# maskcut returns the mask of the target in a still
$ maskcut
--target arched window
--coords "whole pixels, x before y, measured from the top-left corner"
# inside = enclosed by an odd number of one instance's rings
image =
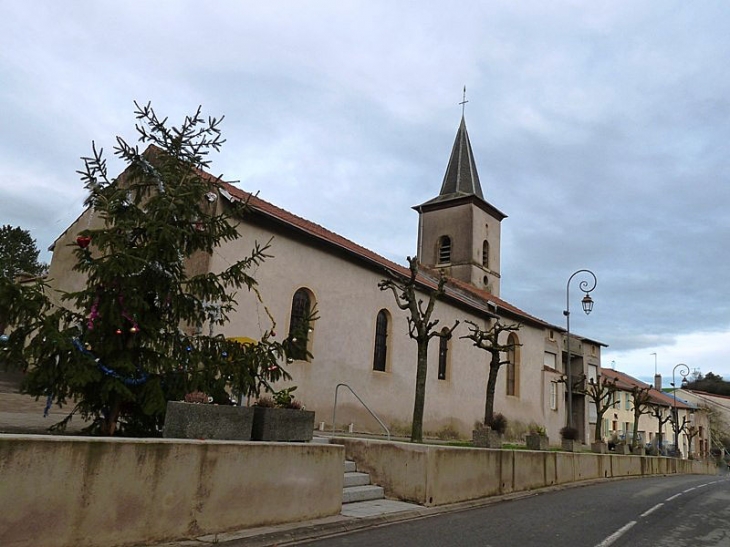
[[[310,291],[304,288],[300,288],[295,293],[292,300],[292,304],[289,329],[289,340],[291,347],[289,358],[297,360],[308,360],[309,356],[311,325],[309,319],[311,315],[312,305],[312,297]]]
[[[439,239],[438,250],[438,264],[446,264],[451,262],[451,240],[449,236],[443,236]]]
[[[382,372],[386,371],[387,355],[387,342],[389,318],[388,313],[385,309],[379,311],[376,320],[376,326],[374,351],[373,370]]]
[[[489,266],[489,244],[487,240],[484,240],[483,244],[482,253],[482,265],[486,268],[490,267]]]
[[[441,330],[441,335],[439,339],[439,348],[438,371],[438,380],[446,380],[447,373],[448,353],[448,344],[450,337],[450,335],[445,334],[448,333],[448,327]]]
[[[508,340],[508,344],[510,348],[507,353],[508,360],[506,373],[507,379],[506,394],[510,396],[519,396],[519,370],[520,350],[519,341],[517,337],[514,333],[510,333]]]

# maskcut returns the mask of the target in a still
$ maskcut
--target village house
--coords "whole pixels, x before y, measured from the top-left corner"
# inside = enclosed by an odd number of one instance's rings
[[[612,407],[604,414],[602,428],[604,440],[631,443],[635,420],[634,389],[646,389],[649,401],[644,413],[639,416],[638,436],[641,445],[657,446],[658,436],[661,432],[662,449],[671,451],[676,440],[671,416],[676,409],[679,431],[677,437],[679,450],[683,457],[704,458],[709,454],[710,438],[709,417],[702,407],[690,401],[678,390],[676,399],[675,392],[669,393],[662,391],[661,376],[657,376],[653,386],[622,372],[611,369],[602,369],[601,374],[613,381],[618,389],[614,393]]]
[[[382,428],[348,389],[340,394],[333,425],[335,393],[338,384],[346,384],[395,434],[409,431],[412,417],[416,374],[416,343],[408,335],[407,313],[397,306],[392,293],[378,289],[378,283],[387,277],[408,276],[408,269],[330,231],[225,182],[210,196],[211,206],[223,209],[238,201],[248,201],[250,211],[240,220],[241,239],[220,245],[211,255],[197,258],[194,268],[218,272],[240,257],[248,254],[256,242],[271,242],[269,254],[274,255],[250,273],[257,279],[263,303],[253,294],[238,294],[238,310],[227,325],[215,328],[215,334],[256,340],[275,319],[277,336],[286,337],[290,328],[315,307],[319,318],[310,324],[305,343],[309,354],[285,364],[297,388],[295,394],[324,427],[378,433]],[[436,305],[432,319],[439,319],[437,330],[462,322],[451,337],[433,338],[429,346],[424,423],[426,435],[470,437],[476,423],[483,421],[489,354],[462,338],[468,331],[465,319],[485,328],[497,318],[504,324],[520,324],[520,330],[507,334],[515,344],[499,374],[494,410],[504,415],[518,434],[532,424],[542,426],[557,444],[560,430],[566,423],[567,393],[565,380],[566,332],[520,309],[500,298],[502,279],[500,269],[501,223],[507,216],[484,198],[465,122],[462,116],[440,191],[430,200],[413,208],[418,212],[417,255],[421,267],[418,282],[425,301],[436,282],[439,269],[449,276],[445,295]],[[101,221],[88,209],[54,243],[49,278],[58,290],[77,290],[85,281],[71,269],[75,258],[71,252],[78,232]],[[571,334],[570,348],[573,377],[600,371],[602,343]],[[573,419],[581,440],[589,441],[589,406],[583,393],[575,392],[572,399]],[[519,279],[508,279],[505,283],[519,283]]]

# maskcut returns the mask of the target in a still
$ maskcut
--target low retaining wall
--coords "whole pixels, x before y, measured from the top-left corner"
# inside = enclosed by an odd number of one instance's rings
[[[118,546],[177,539],[264,525],[305,520],[338,514],[341,510],[344,450],[342,446],[313,444],[174,440],[162,439],[99,439],[26,435],[0,435],[0,544],[4,547]]]
[[[548,486],[592,479],[664,474],[714,474],[718,471],[714,465],[704,462],[644,456],[558,452],[554,451],[496,450],[411,444],[385,441],[347,438],[334,438],[331,442],[344,445],[347,458],[356,461],[359,470],[370,473],[373,482],[382,486],[389,497],[429,506],[441,505]]]

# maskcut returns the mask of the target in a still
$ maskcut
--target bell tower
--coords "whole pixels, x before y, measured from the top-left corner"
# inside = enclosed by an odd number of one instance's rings
[[[463,113],[439,195],[423,204],[413,207],[419,214],[419,226],[417,255],[420,263],[427,267],[446,270],[447,275],[499,296],[500,292],[500,256],[501,222],[507,216],[484,199]]]

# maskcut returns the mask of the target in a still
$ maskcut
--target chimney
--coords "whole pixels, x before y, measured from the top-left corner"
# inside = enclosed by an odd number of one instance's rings
[[[655,374],[654,379],[654,386],[656,390],[661,391],[662,389],[662,378],[660,374]]]

